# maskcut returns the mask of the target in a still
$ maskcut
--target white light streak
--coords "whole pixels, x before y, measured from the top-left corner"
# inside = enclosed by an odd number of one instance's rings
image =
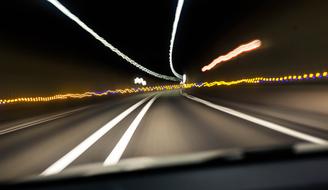
[[[104,38],[100,36],[84,23],[76,16],[73,14],[57,0],[48,0],[48,1],[61,11],[61,12],[67,16],[95,38],[99,41],[105,46],[131,64],[143,71],[149,74],[158,78],[159,78],[172,81],[178,81],[180,80],[175,77],[160,74],[150,70],[139,64],[137,62],[130,58],[115,47],[104,39]]]
[[[187,78],[186,74],[183,74],[183,78],[181,83],[184,84],[186,83]]]
[[[173,66],[172,53],[173,55],[173,49],[175,38],[176,33],[179,20],[181,12],[183,6],[184,0],[179,0],[178,3],[176,10],[175,17],[173,25],[172,33],[170,42],[169,57],[170,68],[172,72],[175,76],[181,80],[182,80],[182,75],[176,72]]]

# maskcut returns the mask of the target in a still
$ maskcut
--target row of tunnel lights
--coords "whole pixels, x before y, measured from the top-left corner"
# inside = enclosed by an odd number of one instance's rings
[[[222,86],[222,85],[226,86],[235,85],[243,83],[247,84],[248,83],[252,83],[250,84],[256,83],[285,82],[301,80],[320,79],[324,78],[328,78],[328,73],[324,72],[320,73],[312,73],[300,75],[293,75],[278,77],[259,77],[242,79],[231,81],[218,81],[198,83],[179,84],[173,85],[167,85],[144,87],[109,90],[102,92],[89,92],[70,94],[61,94],[52,96],[44,97],[28,97],[9,99],[0,99],[0,104],[18,103],[27,102],[46,102],[58,100],[69,99],[74,99],[99,96],[104,96],[112,94],[128,94],[142,92],[163,91],[167,91],[181,89],[198,88],[205,87]]]
[[[282,77],[272,78],[262,78],[261,80],[266,82],[277,81],[282,81],[299,80],[303,80],[314,79],[319,78],[319,79],[323,77],[327,77],[328,75],[328,73],[327,72],[319,73],[320,72],[313,74],[314,73],[299,75],[291,75]]]

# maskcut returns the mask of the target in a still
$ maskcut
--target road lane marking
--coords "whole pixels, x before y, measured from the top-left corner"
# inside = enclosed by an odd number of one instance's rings
[[[40,174],[41,175],[47,176],[48,175],[52,175],[60,172],[64,169],[75,160],[90,147],[98,140],[103,136],[121,121],[137,108],[150,98],[151,97],[147,97],[136,103],[110,121],[102,127],[96,131],[73,149],[57,161]]]
[[[0,135],[2,135],[13,132],[19,130],[23,129],[37,125],[51,121],[61,118],[65,117],[71,114],[85,109],[90,107],[91,106],[88,106],[84,107],[76,109],[62,113],[54,115],[53,115],[40,119],[28,122],[16,125],[2,130],[0,130]]]
[[[293,137],[317,144],[327,144],[328,142],[326,140],[310,135],[300,132],[294,130],[262,119],[257,118],[241,112],[225,107],[218,105],[215,104],[205,100],[183,93],[182,95],[189,99],[193,100],[199,103],[201,103],[215,109],[229,114],[240,118],[251,122],[265,127]]]
[[[133,121],[129,127],[125,132],[121,138],[112,151],[106,159],[103,164],[104,166],[113,165],[117,164],[125,150],[133,135],[140,123],[142,119],[145,115],[155,100],[157,99],[158,95],[157,95],[151,99],[142,109],[135,119]]]

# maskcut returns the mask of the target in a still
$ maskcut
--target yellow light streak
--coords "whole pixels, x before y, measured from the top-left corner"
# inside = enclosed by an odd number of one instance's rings
[[[26,103],[33,102],[44,102],[64,100],[80,99],[84,98],[105,96],[117,94],[130,94],[146,92],[164,91],[168,91],[180,89],[201,88],[208,88],[222,86],[229,86],[247,84],[267,84],[289,82],[301,80],[315,80],[328,79],[328,72],[318,72],[314,74],[312,73],[306,73],[298,75],[294,75],[270,77],[265,77],[243,78],[238,80],[228,81],[217,81],[197,83],[178,84],[172,85],[166,85],[150,86],[135,88],[127,88],[123,89],[109,90],[99,93],[90,91],[82,93],[77,93],[59,94],[51,96],[47,96],[25,97],[21,97],[9,99],[0,99],[0,104]]]

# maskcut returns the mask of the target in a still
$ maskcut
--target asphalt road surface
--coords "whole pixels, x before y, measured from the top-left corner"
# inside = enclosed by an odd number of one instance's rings
[[[13,119],[0,123],[0,180],[7,180],[21,178],[32,175],[52,175],[77,166],[95,163],[102,163],[107,166],[113,165],[125,159],[140,157],[156,157],[186,154],[211,150],[235,148],[250,148],[267,147],[300,143],[310,143],[323,144],[328,141],[327,112],[327,88],[320,85],[316,86],[310,86],[269,88],[247,87],[236,90],[230,88],[221,90],[213,89],[187,91],[183,92],[179,91],[146,94],[109,100],[92,104],[74,107],[26,118]]]

